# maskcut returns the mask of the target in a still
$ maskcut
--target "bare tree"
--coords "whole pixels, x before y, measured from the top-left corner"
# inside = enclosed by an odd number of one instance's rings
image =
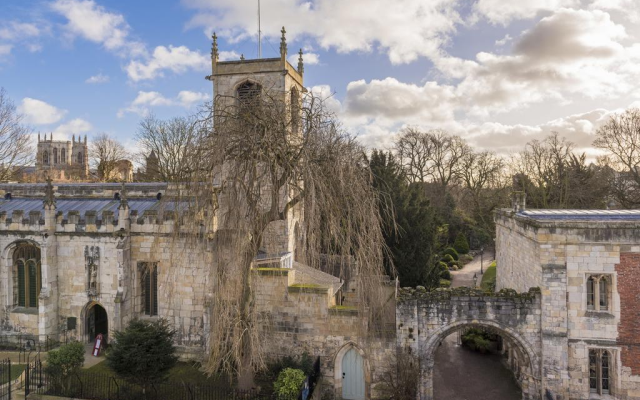
[[[379,389],[383,399],[388,400],[415,400],[418,394],[418,387],[420,379],[420,367],[418,358],[407,350],[398,348],[394,354],[388,359],[386,367],[382,373],[381,378],[381,383]]]
[[[210,275],[212,318],[210,325],[208,371],[225,371],[237,374],[241,387],[251,386],[253,373],[265,365],[264,330],[270,330],[269,312],[257,312],[251,266],[259,252],[269,252],[278,248],[277,233],[295,222],[299,224],[299,236],[304,239],[304,263],[321,270],[328,254],[339,261],[338,274],[342,277],[350,277],[358,287],[360,312],[369,323],[361,325],[364,333],[368,332],[386,308],[375,303],[384,299],[379,277],[384,274],[383,255],[385,249],[377,193],[374,189],[364,150],[354,139],[342,130],[334,116],[326,110],[321,99],[308,92],[300,105],[289,104],[287,94],[275,89],[264,90],[249,88],[237,97],[217,96],[212,107],[214,111],[198,124],[203,134],[190,142],[184,157],[176,157],[176,175],[183,177],[189,207],[184,226],[191,227],[191,233],[211,232],[199,244],[214,247]],[[165,140],[160,129],[142,128],[148,143]],[[155,127],[151,120],[142,125]],[[153,137],[157,131],[161,138]]]
[[[429,135],[414,128],[406,128],[400,134],[395,143],[395,153],[402,167],[410,182],[425,182],[433,175],[432,154],[432,142]]]
[[[19,171],[21,167],[31,160],[33,153],[29,141],[31,130],[23,124],[23,117],[18,113],[14,104],[8,97],[3,88],[0,88],[0,181],[5,181],[14,178]]]
[[[597,138],[594,142],[594,146],[608,151],[611,155],[608,159],[617,172],[615,178],[612,182],[614,194],[619,202],[626,207],[637,207],[640,203],[640,109],[634,108],[612,116],[606,124],[599,128],[596,134]]]
[[[464,193],[470,195],[472,206],[472,210],[474,217],[477,221],[485,226],[491,222],[491,215],[493,210],[501,204],[502,200],[500,193],[505,187],[506,180],[504,178],[505,163],[503,158],[491,152],[486,151],[482,152],[478,152],[468,151],[461,160],[460,179],[465,189]]]
[[[119,165],[130,157],[129,153],[122,144],[105,133],[101,133],[90,143],[89,155],[92,165],[97,170],[98,178],[102,181],[109,181],[118,180],[117,171]]]
[[[433,146],[432,164],[433,162],[433,179],[443,187],[447,187],[451,182],[460,178],[462,166],[462,161],[465,155],[471,151],[470,147],[467,144],[461,137],[449,135],[447,132],[438,130],[428,132]]]
[[[445,188],[460,177],[463,157],[472,150],[460,136],[451,135],[441,130],[434,130],[423,132],[413,128],[407,128],[399,136],[395,144],[395,151],[406,174],[412,182],[434,182]]]
[[[153,153],[157,159],[153,166],[154,171],[146,171],[151,178],[169,182],[175,182],[182,181],[186,174],[190,173],[194,168],[198,168],[197,162],[192,156],[193,149],[197,148],[200,144],[201,136],[204,132],[197,119],[193,117],[178,117],[167,120],[161,120],[152,115],[150,115],[141,121],[137,135],[142,151],[139,157],[142,162]],[[193,160],[196,164],[190,164]]]

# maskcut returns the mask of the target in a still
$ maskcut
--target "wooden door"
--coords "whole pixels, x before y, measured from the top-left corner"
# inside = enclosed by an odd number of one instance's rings
[[[352,348],[345,354],[342,360],[342,376],[343,380],[342,387],[342,398],[352,400],[365,400],[365,389],[364,370],[363,359],[356,349]]]

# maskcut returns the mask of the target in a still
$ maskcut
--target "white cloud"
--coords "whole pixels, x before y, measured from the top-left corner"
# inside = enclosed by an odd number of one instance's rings
[[[285,24],[289,43],[304,37],[314,38],[322,48],[335,48],[338,52],[371,51],[378,48],[387,53],[393,64],[409,63],[419,57],[433,55],[448,40],[447,36],[455,31],[455,27],[461,20],[456,8],[460,0],[410,0],[398,1],[378,0],[317,0],[312,3],[295,0],[262,0],[263,32],[265,37],[279,40],[281,27]],[[188,25],[203,27],[207,36],[215,29],[220,36],[232,42],[255,37],[255,2],[231,0],[184,0],[187,5],[198,11]]]
[[[49,31],[47,23],[42,23],[40,27],[33,23],[11,21],[0,24],[0,56],[10,54],[12,49],[16,48],[16,44],[23,45],[29,52],[36,52],[41,50],[42,46],[37,41],[40,36]]]
[[[172,46],[167,47],[163,46],[159,46],[155,48],[152,56],[148,59],[144,61],[133,60],[127,65],[126,70],[129,77],[133,82],[137,81],[153,79],[162,76],[164,70],[169,70],[175,73],[181,73],[191,69],[201,71],[205,71],[210,68],[211,62],[210,57],[203,54],[198,51],[193,51],[184,46],[180,46],[176,47]]]
[[[503,39],[498,40],[495,42],[496,46],[503,46],[507,44],[509,42],[513,40],[513,39],[510,34],[506,34],[503,38]]]
[[[55,136],[63,136],[68,139],[69,135],[75,134],[77,135],[88,132],[92,129],[92,125],[88,121],[78,118],[76,118],[57,127],[53,132]]]
[[[40,100],[27,97],[22,99],[22,101],[17,110],[25,116],[26,122],[38,125],[46,125],[58,122],[67,112]]]
[[[449,86],[442,86],[435,82],[430,81],[421,86],[403,83],[393,78],[387,78],[383,80],[372,80],[369,84],[362,80],[348,83],[345,104],[345,111],[348,116],[376,116],[376,118],[399,119],[403,120],[417,118],[433,121],[445,121],[453,118],[453,102],[455,98],[454,88]]]
[[[67,23],[64,27],[68,37],[72,40],[77,36],[93,42],[102,44],[106,49],[123,56],[144,54],[145,50],[143,43],[130,39],[130,28],[121,14],[110,12],[92,0],[57,0],[51,4],[51,9],[67,18]]]
[[[459,107],[478,116],[486,116],[496,112],[505,112],[534,103],[550,100],[566,103],[571,101],[573,96],[592,98],[613,98],[632,93],[640,77],[640,45],[636,44],[626,47],[622,44],[626,37],[625,27],[613,22],[606,12],[598,11],[561,9],[552,15],[541,19],[538,23],[515,40],[512,54],[502,55],[486,52],[478,53],[474,61],[443,55],[433,61],[444,76],[461,80],[456,87],[456,93],[460,102]]]
[[[122,117],[127,113],[134,113],[143,116],[147,115],[150,111],[151,107],[172,106],[180,106],[185,108],[189,108],[195,105],[203,102],[209,99],[209,95],[205,93],[185,90],[179,92],[175,99],[168,98],[156,91],[139,91],[137,97],[131,102],[129,106],[119,110],[117,114],[118,118]]]
[[[219,54],[219,61],[239,60],[241,56],[240,54],[234,51],[220,51]]]
[[[609,10],[618,12],[624,17],[628,19],[632,22],[636,23],[640,22],[640,9],[636,0],[595,0],[590,6],[592,9]]]
[[[311,52],[304,52],[303,55],[303,65],[316,65],[320,63],[320,58],[319,54]],[[298,66],[299,53],[293,53],[288,58],[289,63],[294,66]]]
[[[99,72],[99,74],[92,76],[84,81],[87,83],[92,84],[104,83],[109,82],[110,77]]]
[[[210,98],[207,93],[188,91],[180,91],[177,97],[177,100],[180,105],[186,108],[189,108],[196,104],[200,104],[206,101]]]
[[[580,0],[518,0],[514,1],[496,0],[479,0],[474,7],[474,18],[481,16],[486,18],[493,23],[506,24],[512,20],[533,18],[541,12],[551,12],[563,7],[572,7],[580,4]]]

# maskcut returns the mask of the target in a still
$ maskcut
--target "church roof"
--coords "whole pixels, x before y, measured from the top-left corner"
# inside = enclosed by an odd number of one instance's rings
[[[99,220],[103,211],[111,211],[117,216],[120,201],[113,199],[89,198],[84,199],[76,198],[71,199],[56,199],[56,210],[63,213],[63,218],[66,218],[69,211],[78,211],[82,219],[87,211],[96,211]],[[44,204],[42,199],[34,198],[16,198],[14,197],[10,200],[0,200],[0,212],[5,211],[9,216],[14,211],[22,210],[26,215],[31,211],[40,211],[44,214]],[[165,210],[173,210],[174,206],[173,202],[163,202],[154,198],[147,199],[128,199],[127,202],[131,211],[137,211],[140,216],[147,210],[158,210],[162,208]]]
[[[604,221],[619,220],[630,220],[635,221],[640,220],[640,210],[590,210],[568,209],[530,209],[519,212],[518,215],[519,215],[531,218],[537,220],[600,220]]]

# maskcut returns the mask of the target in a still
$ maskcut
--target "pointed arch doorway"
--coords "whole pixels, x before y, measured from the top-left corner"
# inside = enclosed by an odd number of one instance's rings
[[[106,310],[99,303],[93,303],[88,305],[88,306],[85,318],[85,338],[90,343],[94,342],[97,335],[102,334],[105,342],[107,342],[108,332],[108,316]]]

